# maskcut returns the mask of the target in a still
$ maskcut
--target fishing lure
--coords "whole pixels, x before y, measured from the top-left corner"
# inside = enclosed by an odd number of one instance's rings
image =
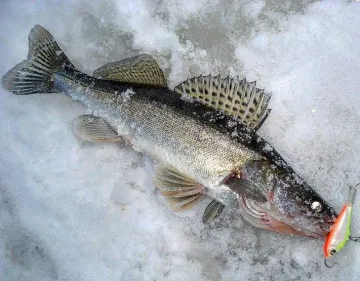
[[[324,248],[324,256],[325,254],[324,262],[327,267],[332,267],[327,263],[328,259],[332,257],[344,247],[348,240],[351,240],[356,242],[360,242],[360,237],[351,237],[351,219],[353,206],[357,191],[356,187],[360,185],[359,183],[355,186],[349,188],[349,192],[347,201],[345,202],[339,215],[327,236],[325,241]]]

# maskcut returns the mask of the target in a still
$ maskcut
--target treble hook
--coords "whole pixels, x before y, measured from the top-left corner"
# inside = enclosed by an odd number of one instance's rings
[[[330,265],[326,262],[330,259],[324,258],[324,263],[326,267],[331,268],[333,267],[335,263],[333,263]]]
[[[360,242],[360,236],[358,237],[354,237],[352,236],[348,239],[355,242]]]

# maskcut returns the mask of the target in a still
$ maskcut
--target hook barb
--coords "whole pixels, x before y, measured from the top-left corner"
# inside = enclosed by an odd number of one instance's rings
[[[333,263],[329,264],[328,265],[328,260],[330,259],[324,258],[324,263],[326,267],[331,268],[335,265]]]
[[[348,239],[355,242],[360,242],[360,236],[358,237],[357,237],[352,236]]]

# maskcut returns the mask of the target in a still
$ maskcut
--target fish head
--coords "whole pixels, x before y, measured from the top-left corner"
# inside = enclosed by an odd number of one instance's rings
[[[245,196],[239,196],[239,205],[245,219],[255,226],[285,234],[315,237],[325,239],[336,218],[336,214],[332,207],[305,182],[301,179],[290,169],[278,166],[266,160],[260,160],[258,161],[253,161],[246,166],[244,172],[247,179],[255,184],[267,199],[266,202],[257,201]]]

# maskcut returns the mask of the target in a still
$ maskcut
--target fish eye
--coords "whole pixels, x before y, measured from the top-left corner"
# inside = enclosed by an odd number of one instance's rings
[[[336,252],[335,248],[334,250],[333,248],[330,252],[330,255],[333,256]]]
[[[316,212],[321,212],[323,208],[321,203],[317,201],[313,201],[311,205],[311,209],[315,211]]]

